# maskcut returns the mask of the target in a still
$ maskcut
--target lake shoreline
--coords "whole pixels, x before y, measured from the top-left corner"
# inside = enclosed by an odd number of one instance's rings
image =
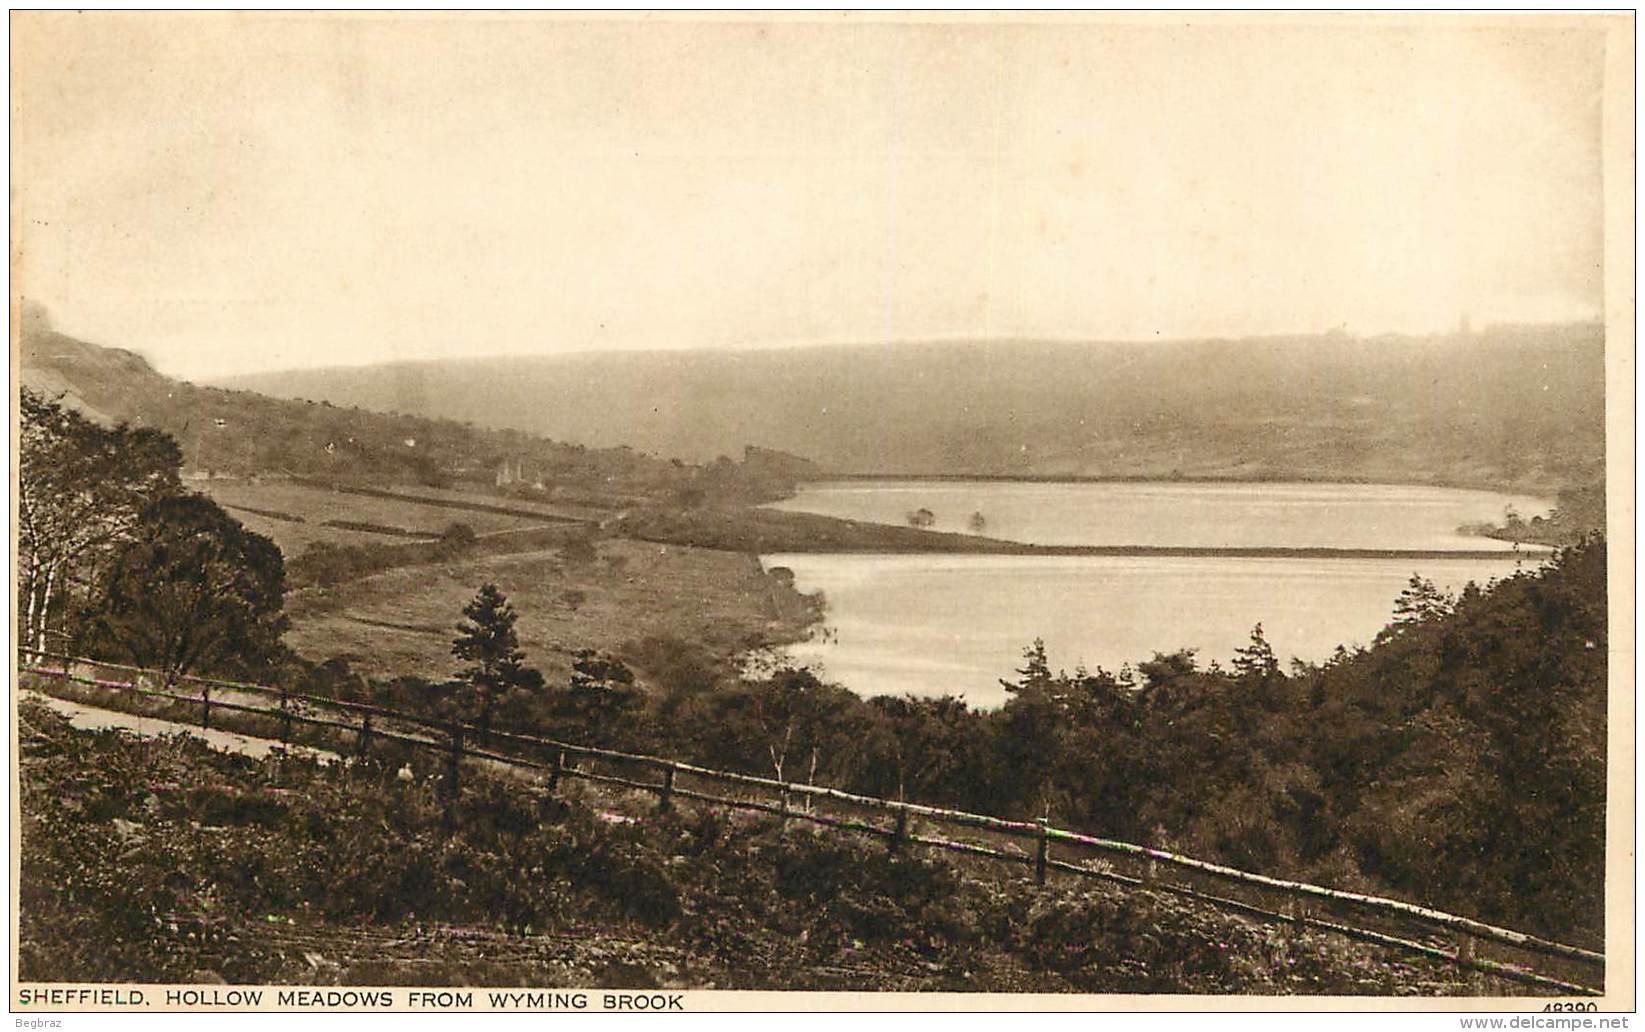
[[[1202,474],[1176,476],[1165,474],[983,474],[961,473],[860,473],[831,471],[799,482],[798,487],[828,483],[901,481],[943,483],[966,482],[1039,484],[1156,484],[1279,485],[1288,484],[1442,488],[1508,494],[1519,493],[1552,503],[1556,486],[1543,482],[1516,484],[1496,481],[1441,478],[1422,480],[1363,477],[1347,475],[1315,476],[1291,474],[1252,475]],[[797,489],[786,498],[798,495]]]
[[[1554,549],[1536,548],[1481,550],[1336,548],[1324,547],[1263,547],[1030,545],[999,541],[1001,548],[971,547],[963,551],[937,549],[893,548],[783,547],[766,554],[808,554],[858,556],[879,555],[941,555],[1037,557],[1183,558],[1330,559],[1355,560],[1440,560],[1444,559],[1489,560],[1515,558],[1546,559],[1554,554]],[[995,543],[997,539],[975,538],[983,546]]]

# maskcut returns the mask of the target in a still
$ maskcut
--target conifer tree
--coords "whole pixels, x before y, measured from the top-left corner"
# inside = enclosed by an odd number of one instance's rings
[[[452,654],[469,665],[455,674],[467,688],[469,707],[478,718],[482,736],[488,732],[494,708],[511,693],[520,690],[532,691],[540,689],[544,684],[541,672],[523,665],[525,654],[518,646],[515,610],[495,584],[487,583],[462,610],[468,621],[457,625],[458,637],[453,641]]]
[[[1037,637],[1030,646],[1023,648],[1023,665],[1016,670],[1020,680],[1015,682],[1001,681],[1002,688],[1014,695],[1021,692],[1038,690],[1043,692],[1049,690],[1054,679],[1049,664],[1048,654],[1043,639]]]
[[[1233,667],[1237,677],[1267,680],[1279,672],[1279,664],[1276,655],[1264,636],[1262,624],[1258,622],[1253,628],[1248,645],[1235,651]]]

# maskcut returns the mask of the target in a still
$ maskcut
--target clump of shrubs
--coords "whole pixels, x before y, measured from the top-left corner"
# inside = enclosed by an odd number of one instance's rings
[[[1389,991],[1421,975],[1371,962],[1340,942],[1269,933],[1179,901],[1086,882],[1036,887],[1021,865],[960,861],[912,845],[892,851],[884,839],[682,804],[659,814],[652,796],[615,794],[581,782],[563,782],[553,795],[525,781],[465,767],[461,795],[448,797],[436,763],[402,768],[377,760],[252,759],[213,751],[187,737],[136,740],[118,733],[78,733],[43,706],[22,705],[21,976],[28,980],[303,982],[346,977],[342,965],[319,969],[288,941],[334,942],[372,930],[453,926],[521,937],[559,929],[597,929],[586,965],[563,968],[563,985],[608,976],[613,984],[654,985],[670,981],[668,966],[616,955],[602,940],[659,944],[697,972],[683,983],[724,987],[1069,991]],[[543,984],[546,969],[487,958],[486,978]]]

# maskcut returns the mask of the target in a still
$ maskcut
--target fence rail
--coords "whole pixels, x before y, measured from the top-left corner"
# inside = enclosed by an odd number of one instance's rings
[[[548,775],[550,788],[566,777],[656,794],[660,809],[668,809],[676,799],[761,813],[886,838],[893,849],[914,845],[1032,866],[1040,884],[1054,871],[1177,895],[1269,923],[1312,928],[1446,962],[1479,973],[1566,994],[1600,995],[1602,990],[1572,979],[1569,970],[1604,973],[1605,957],[1602,953],[1410,902],[1272,877],[1149,847],[1055,828],[1046,821],[1022,821],[852,793],[832,788],[704,767],[676,760],[445,721],[369,704],[309,695],[261,685],[192,676],[169,677],[151,670],[46,652],[26,652],[22,672],[108,692],[117,698],[141,696],[200,709],[196,723],[209,729],[213,709],[278,721],[282,744],[292,744],[295,724],[354,735],[358,752],[368,752],[374,742],[390,742],[443,755],[449,796],[455,796],[463,758],[506,765]],[[1206,891],[1205,887],[1160,877],[1160,866],[1203,881],[1281,896],[1284,909]],[[910,825],[914,819],[1008,839],[1007,848],[917,833]],[[1478,944],[1491,944],[1556,962],[1559,974],[1477,955]],[[1314,905],[1395,923],[1396,929],[1373,929],[1324,918],[1313,911]],[[745,798],[680,785],[681,776],[765,795]],[[1103,857],[1094,865],[1052,857],[1053,844]],[[890,816],[889,826],[852,814],[821,812],[820,803]],[[278,701],[273,708],[225,698],[228,692]],[[657,782],[627,776],[636,767],[661,774]],[[1111,860],[1140,865],[1140,874],[1113,870]],[[123,681],[97,675],[108,670],[133,675]],[[594,768],[599,762],[626,769],[624,774]],[[1010,849],[1011,842],[1027,839],[1032,850]],[[1430,934],[1430,942],[1411,938],[1413,928]],[[1452,942],[1433,941],[1435,929],[1452,936]],[[532,755],[495,751],[496,746],[511,746]],[[176,691],[181,684],[198,687],[198,695]]]

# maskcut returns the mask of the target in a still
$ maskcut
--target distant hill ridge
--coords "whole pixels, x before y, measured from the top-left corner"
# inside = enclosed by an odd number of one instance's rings
[[[1292,478],[1452,483],[1546,492],[1602,474],[1604,436],[1604,336],[1598,324],[1496,327],[1464,336],[1355,338],[1340,334],[1256,339],[1087,344],[1016,340],[823,346],[761,350],[580,353],[560,356],[478,358],[255,374],[221,381],[248,390],[523,430],[594,446],[626,445],[665,457],[703,462],[757,445],[811,458],[832,472],[1060,476]]]
[[[670,489],[686,473],[668,462],[623,449],[597,450],[510,430],[474,426],[416,414],[395,415],[339,406],[319,398],[303,401],[270,397],[253,391],[197,385],[162,375],[136,353],[90,343],[55,331],[43,309],[25,303],[19,319],[20,384],[104,423],[123,422],[165,430],[179,440],[187,475],[287,474],[338,482],[441,485],[459,479],[487,483],[502,466],[535,470],[570,489],[582,484],[609,495]]]

